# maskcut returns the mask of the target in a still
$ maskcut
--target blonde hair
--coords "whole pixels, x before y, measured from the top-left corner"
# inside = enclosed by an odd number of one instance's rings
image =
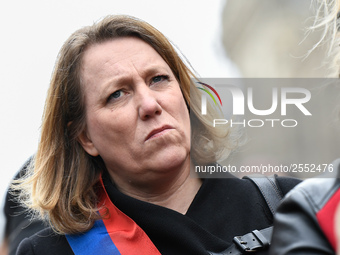
[[[318,47],[323,46],[327,49],[326,57],[330,70],[330,77],[340,77],[340,52],[339,45],[340,41],[338,32],[340,28],[338,15],[340,10],[340,0],[315,0],[316,6],[316,12],[314,22],[314,24],[310,27],[308,32],[312,32],[313,30],[320,29],[322,30],[322,34],[318,41],[309,52],[309,53]]]
[[[84,99],[80,69],[83,54],[90,45],[97,44],[114,38],[132,36],[140,38],[154,48],[170,67],[179,83],[192,118],[192,136],[198,141],[190,153],[196,162],[212,162],[216,160],[216,152],[221,155],[225,148],[229,149],[225,141],[229,133],[227,129],[222,130],[212,129],[210,119],[204,119],[200,116],[198,107],[201,97],[198,89],[192,91],[190,96],[190,86],[193,86],[191,79],[194,75],[184,63],[166,37],[146,22],[127,16],[108,16],[91,26],[85,27],[72,34],[64,44],[59,53],[52,77],[45,105],[40,140],[38,150],[26,177],[13,185],[14,189],[20,189],[22,201],[42,218],[47,219],[56,232],[67,234],[83,232],[91,228],[95,220],[99,217],[97,213],[98,193],[101,172],[105,170],[105,165],[100,156],[93,157],[86,153],[78,141],[78,136],[86,129]],[[214,119],[214,111],[210,106],[209,110],[209,118]],[[196,106],[189,99],[194,99]]]

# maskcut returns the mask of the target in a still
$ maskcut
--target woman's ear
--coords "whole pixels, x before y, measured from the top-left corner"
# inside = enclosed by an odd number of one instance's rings
[[[89,135],[85,129],[78,137],[78,140],[79,142],[82,146],[85,151],[92,156],[94,156],[94,157],[99,155],[99,153],[93,143]]]

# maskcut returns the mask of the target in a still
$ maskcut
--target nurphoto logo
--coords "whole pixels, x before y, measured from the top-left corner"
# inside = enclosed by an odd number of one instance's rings
[[[203,87],[204,88],[198,87],[197,88],[202,90],[207,93],[202,93],[202,96],[201,103],[202,101],[201,110],[202,115],[206,115],[207,111],[207,98],[206,94],[208,94],[211,98],[217,107],[217,105],[218,105],[214,97],[210,91],[208,90],[211,90],[217,97],[219,101],[221,106],[222,106],[222,102],[220,97],[216,90],[211,86],[205,83],[201,82],[197,82],[197,83],[202,85]]]
[[[231,125],[240,125],[254,127],[261,127],[268,123],[273,127],[274,127],[276,123],[281,123],[281,126],[286,127],[294,127],[298,125],[297,119],[284,119],[270,118],[270,115],[279,112],[281,116],[287,116],[287,107],[289,104],[291,108],[295,108],[305,116],[312,116],[311,112],[306,108],[305,104],[311,100],[311,93],[308,89],[299,87],[280,87],[282,88],[274,87],[270,88],[271,92],[271,105],[265,109],[259,109],[255,107],[254,101],[257,102],[263,100],[264,95],[262,95],[256,99],[253,91],[253,87],[248,87],[245,94],[241,88],[233,85],[223,84],[218,84],[213,87],[212,86],[202,82],[196,82],[203,87],[196,87],[206,93],[201,93],[201,115],[207,115],[207,96],[208,94],[216,106],[218,106],[218,101],[222,107],[222,101],[220,96],[228,92],[232,97],[232,116],[245,116],[245,110],[256,116],[266,116],[267,118],[263,120],[258,118],[248,120],[244,119],[240,122],[236,122],[232,120],[224,119],[214,119],[213,126],[229,124]]]

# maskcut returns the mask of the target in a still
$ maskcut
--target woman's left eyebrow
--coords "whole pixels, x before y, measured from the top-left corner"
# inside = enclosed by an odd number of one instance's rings
[[[169,73],[169,69],[168,71],[167,68],[161,66],[155,65],[153,65],[149,67],[146,67],[143,71],[142,75],[146,77],[146,76],[150,76],[152,75],[164,73],[168,74]]]

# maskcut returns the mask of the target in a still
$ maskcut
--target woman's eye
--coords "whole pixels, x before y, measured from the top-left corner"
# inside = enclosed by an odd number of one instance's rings
[[[151,82],[152,84],[157,83],[162,81],[170,79],[169,78],[169,76],[165,75],[161,75],[153,77]]]
[[[115,100],[119,98],[124,95],[123,91],[122,90],[118,90],[114,92],[109,96],[108,101],[113,100]]]

